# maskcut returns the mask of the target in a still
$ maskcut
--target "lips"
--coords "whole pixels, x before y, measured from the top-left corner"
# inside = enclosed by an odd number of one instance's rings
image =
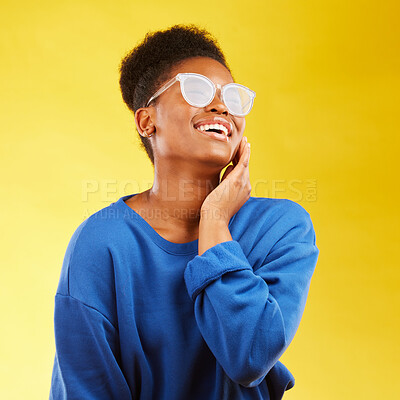
[[[201,119],[194,124],[194,128],[196,129],[202,125],[209,125],[218,124],[222,125],[227,128],[228,132],[228,137],[231,136],[232,132],[232,124],[228,121],[225,119],[221,117],[209,117]]]

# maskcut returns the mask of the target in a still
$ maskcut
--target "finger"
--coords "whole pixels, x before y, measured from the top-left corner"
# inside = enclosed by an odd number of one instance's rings
[[[238,162],[240,153],[240,149],[242,144],[242,140],[236,150],[235,154],[232,160],[234,166],[236,166]]]
[[[246,142],[246,138],[244,137],[242,137],[242,139],[235,155],[233,161],[233,163],[235,166],[239,163],[241,156],[243,152],[243,148],[244,148]]]
[[[249,163],[250,152],[250,148],[249,143],[246,143],[242,152],[239,162],[243,167],[247,168]]]
[[[249,164],[250,150],[249,146],[247,142],[242,142],[241,147],[242,151],[240,155],[240,159],[238,160],[238,164],[232,173],[236,175],[237,177],[241,175],[243,176],[247,174],[248,176],[249,174]]]
[[[246,150],[246,161],[245,166],[248,167],[249,165],[250,156],[251,152],[251,147],[250,143],[247,143]]]

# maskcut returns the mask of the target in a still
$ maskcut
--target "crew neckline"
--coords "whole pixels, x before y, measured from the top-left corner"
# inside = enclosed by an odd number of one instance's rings
[[[140,225],[145,233],[160,247],[169,253],[182,255],[183,254],[190,254],[198,252],[198,238],[193,241],[182,243],[177,243],[169,241],[156,232],[154,228],[138,213],[125,203],[125,201],[140,193],[135,193],[120,197],[114,204],[118,207],[123,211],[124,215],[128,215],[133,217]],[[230,226],[235,216],[234,214],[230,220],[228,227]]]

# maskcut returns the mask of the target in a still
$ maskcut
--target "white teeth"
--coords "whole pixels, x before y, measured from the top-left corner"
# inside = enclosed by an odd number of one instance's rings
[[[228,128],[223,125],[219,124],[221,125],[219,125],[221,130],[226,134],[224,135],[228,135]]]
[[[228,135],[228,130],[224,125],[218,124],[206,124],[198,127],[199,130],[203,131],[212,129],[221,130],[226,135]]]

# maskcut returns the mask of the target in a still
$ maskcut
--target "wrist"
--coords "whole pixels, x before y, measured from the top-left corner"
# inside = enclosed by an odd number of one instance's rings
[[[232,237],[229,230],[229,220],[228,220],[218,212],[214,209],[215,210],[206,209],[208,210],[202,210],[202,215],[200,219],[199,226],[199,231],[198,254],[201,255],[207,250],[217,244],[228,241],[232,241]]]
[[[224,225],[228,225],[230,220],[230,218],[226,210],[222,210],[218,208],[206,207],[208,208],[201,209],[200,218],[200,223],[206,223]]]

